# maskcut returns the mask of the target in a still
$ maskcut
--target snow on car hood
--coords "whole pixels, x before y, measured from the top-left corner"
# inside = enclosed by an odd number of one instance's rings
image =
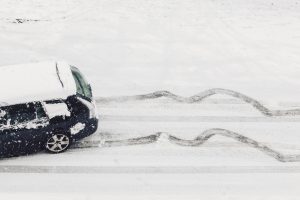
[[[2,105],[8,105],[28,102],[33,101],[42,101],[54,99],[65,99],[71,95],[76,94],[76,86],[73,78],[71,72],[70,67],[67,63],[63,62],[41,62],[37,63],[18,65],[6,66],[0,67],[0,101]]]

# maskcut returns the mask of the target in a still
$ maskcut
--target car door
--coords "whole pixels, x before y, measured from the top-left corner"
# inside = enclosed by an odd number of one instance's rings
[[[8,107],[1,107],[0,110],[0,155],[4,155],[8,149],[8,142],[9,142],[7,138],[8,138],[9,131],[8,118],[7,111]]]
[[[0,155],[5,156],[12,156],[25,154],[34,152],[39,150],[45,137],[44,129],[48,126],[49,121],[44,111],[41,102],[35,103],[29,103],[10,106],[4,111],[6,112],[5,119],[5,124],[1,132],[0,140],[1,150]]]

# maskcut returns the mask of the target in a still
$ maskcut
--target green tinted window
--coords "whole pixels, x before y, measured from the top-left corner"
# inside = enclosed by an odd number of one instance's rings
[[[72,71],[73,76],[76,84],[76,87],[77,93],[82,95],[85,96],[85,94],[81,85],[77,77],[76,76],[75,72]]]
[[[74,67],[71,67],[72,74],[74,78],[76,84],[77,92],[77,93],[86,97],[90,99],[92,98],[92,94],[90,86],[85,79],[78,69]]]

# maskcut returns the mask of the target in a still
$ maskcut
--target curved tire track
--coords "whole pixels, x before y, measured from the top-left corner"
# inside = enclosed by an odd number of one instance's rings
[[[137,101],[150,99],[154,99],[162,97],[165,97],[181,103],[195,103],[200,102],[209,97],[218,94],[226,95],[234,97],[249,104],[264,115],[269,117],[282,116],[291,116],[300,115],[300,109],[280,110],[273,110],[269,109],[257,100],[254,99],[248,96],[238,92],[232,90],[219,88],[214,88],[202,92],[196,95],[189,97],[183,97],[172,93],[168,91],[157,91],[152,93],[139,95],[130,96],[108,97],[107,98],[101,97],[97,99],[98,104],[99,103],[122,102],[133,101]]]
[[[230,138],[249,146],[257,149],[269,156],[270,156],[281,162],[300,162],[300,155],[285,155],[277,151],[272,149],[269,147],[250,138],[229,130],[217,128],[209,129],[205,131],[193,140],[189,140],[181,139],[170,134],[161,132],[147,136],[127,139],[121,140],[115,140],[93,141],[84,141],[78,142],[74,144],[73,148],[77,148],[102,147],[125,146],[131,145],[135,145],[148,144],[156,142],[163,136],[170,142],[177,145],[181,146],[185,146],[196,147],[200,146],[210,139],[212,137],[218,135]]]

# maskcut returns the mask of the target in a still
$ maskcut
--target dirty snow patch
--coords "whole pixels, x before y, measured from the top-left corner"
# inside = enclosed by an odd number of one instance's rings
[[[78,133],[85,128],[85,124],[81,123],[77,123],[77,124],[70,128],[71,134],[74,135]]]

